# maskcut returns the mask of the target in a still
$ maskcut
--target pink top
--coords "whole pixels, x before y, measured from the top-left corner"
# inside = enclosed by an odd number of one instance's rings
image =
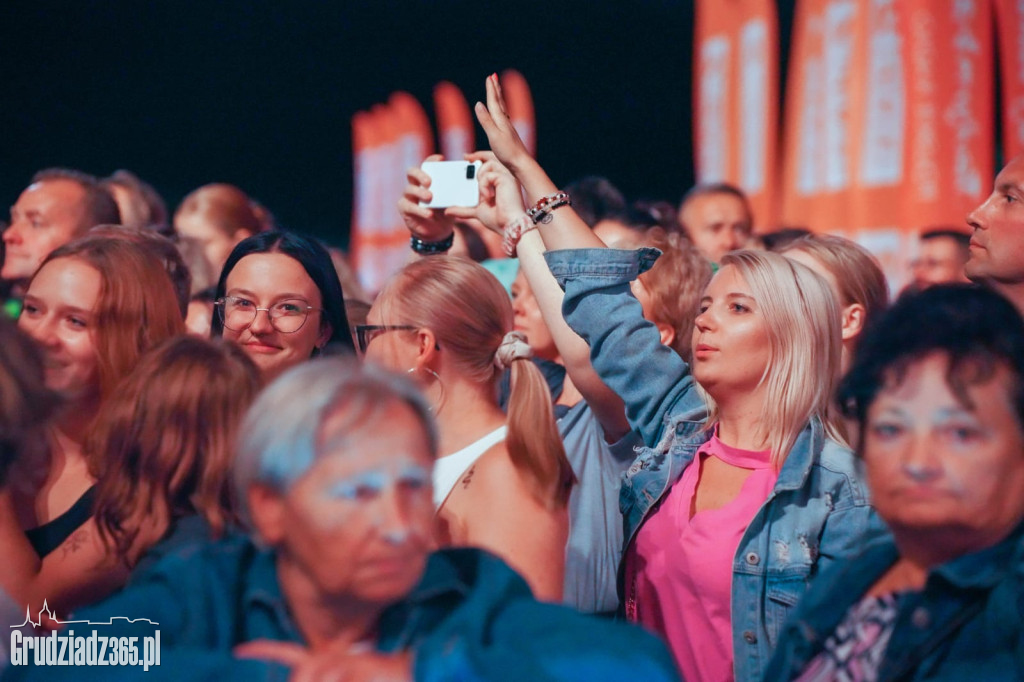
[[[663,498],[659,507],[648,518],[637,533],[626,554],[626,612],[629,620],[642,625],[665,638],[675,658],[683,679],[709,681],[733,679],[733,642],[730,611],[733,560],[744,532],[775,484],[777,475],[770,463],[770,451],[750,451],[729,447],[718,439],[716,434],[699,451],[697,457]],[[689,514],[700,474],[699,462],[708,457],[716,457],[730,465],[752,470],[736,498],[723,507]]]

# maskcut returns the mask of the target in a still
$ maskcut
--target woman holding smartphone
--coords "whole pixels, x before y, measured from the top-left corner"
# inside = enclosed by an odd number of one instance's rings
[[[646,320],[628,284],[655,261],[656,250],[618,251],[604,248],[524,147],[507,116],[496,75],[487,80],[487,104],[475,106],[494,153],[522,185],[537,220],[512,226],[511,237],[524,228],[538,228],[548,250],[548,265],[565,290],[564,314],[571,327],[589,343],[594,370],[624,400],[630,425],[640,433],[646,445],[627,472],[619,503],[625,517],[626,552],[619,579],[627,617],[661,634],[668,641],[684,679],[760,679],[784,620],[807,586],[828,563],[850,555],[862,542],[882,532],[848,447],[834,439],[836,424],[829,410],[831,390],[841,357],[840,310],[826,282],[806,267],[774,254],[741,251],[728,255],[703,294],[693,334],[693,366],[662,344],[656,327]]]

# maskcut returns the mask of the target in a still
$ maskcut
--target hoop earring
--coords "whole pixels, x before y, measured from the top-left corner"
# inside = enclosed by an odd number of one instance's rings
[[[440,394],[436,405],[431,405],[430,412],[436,414],[443,407],[445,400],[445,389],[442,380],[437,372],[428,367],[422,367],[421,369],[433,377],[440,389]],[[413,374],[417,368],[409,368],[406,374]]]

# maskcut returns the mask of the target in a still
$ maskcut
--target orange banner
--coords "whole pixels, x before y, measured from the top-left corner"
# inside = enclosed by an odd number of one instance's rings
[[[794,26],[785,111],[782,218],[786,224],[807,226],[816,231],[846,233],[864,243],[880,257],[895,288],[902,282],[916,232],[929,225],[962,223],[964,214],[984,197],[990,184],[993,154],[993,97],[991,0],[798,0]]]
[[[379,291],[388,278],[407,262],[409,235],[397,211],[396,206],[406,182],[407,167],[419,165],[424,158],[433,152],[433,136],[427,116],[418,101],[407,93],[395,92],[387,104],[376,104],[369,113],[362,112],[353,117],[353,143],[355,170],[354,215],[351,238],[353,260],[361,283],[367,292],[372,294]]]
[[[536,133],[535,114],[532,96],[528,85],[524,76],[516,70],[508,69],[499,76],[509,115],[515,129],[532,155],[536,155]]]
[[[1024,153],[1024,0],[995,0],[995,4],[999,42],[999,60],[1000,64],[1002,105],[1001,117],[1003,136],[1003,155],[1006,161]]]
[[[441,151],[445,158],[451,160],[462,159],[465,154],[475,151],[475,119],[461,90],[451,82],[443,81],[435,86],[433,93],[434,106]]]
[[[964,225],[965,215],[985,198],[991,189],[993,179],[995,134],[992,8],[990,0],[905,0],[905,48],[909,54],[907,75],[910,119],[908,125],[910,133],[908,198],[903,223],[904,228],[915,232],[924,227],[940,224]],[[1004,81],[1011,74],[1004,72]]]
[[[775,4],[772,0],[698,0],[696,8],[694,99],[694,145],[698,183],[729,182],[742,188],[749,195],[757,227],[773,227],[777,214],[777,188],[778,64],[779,60],[778,31]]]

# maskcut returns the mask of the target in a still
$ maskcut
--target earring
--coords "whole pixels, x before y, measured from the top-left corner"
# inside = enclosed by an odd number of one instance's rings
[[[422,367],[421,369],[433,377],[437,384],[440,390],[440,394],[436,405],[432,405],[430,411],[434,413],[438,412],[444,404],[445,398],[445,389],[442,380],[437,372],[428,367]],[[413,374],[417,368],[409,368],[406,374]]]

